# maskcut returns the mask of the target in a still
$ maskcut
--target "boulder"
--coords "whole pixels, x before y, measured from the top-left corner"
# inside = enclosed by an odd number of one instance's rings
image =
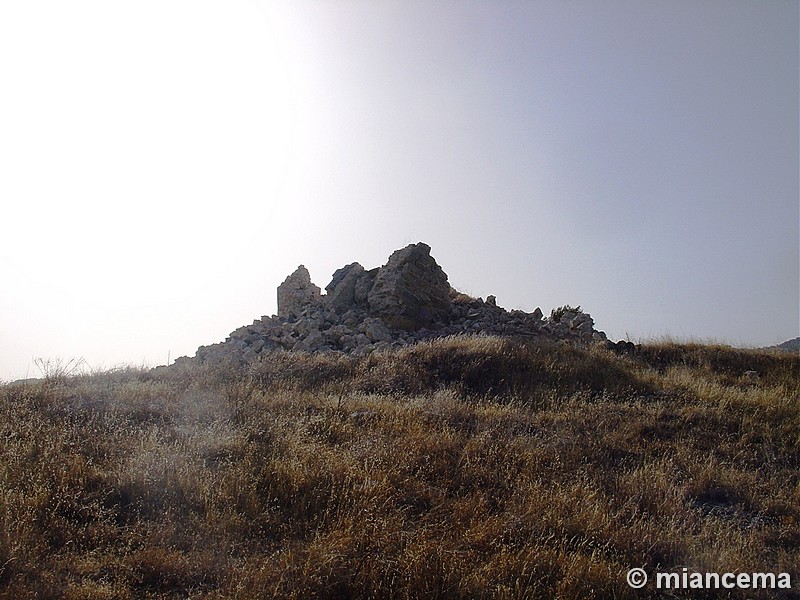
[[[576,330],[582,333],[591,334],[594,329],[594,321],[588,313],[578,313],[570,322],[571,329]]]
[[[377,318],[372,317],[364,320],[362,328],[364,335],[365,333],[371,342],[387,342],[392,341],[393,337],[392,333],[386,326],[382,320]]]
[[[309,271],[301,264],[296,271],[289,276],[277,289],[278,317],[298,317],[305,308],[319,304],[321,300],[321,289],[312,283]]]
[[[360,274],[356,282],[354,290],[354,296],[355,306],[360,309],[368,310],[369,306],[368,297],[373,286],[377,275],[379,271],[379,267],[368,271],[366,271]]]
[[[305,337],[294,344],[292,350],[297,351],[316,352],[322,350],[326,340],[321,332],[317,331],[312,331]]]
[[[379,317],[392,327],[413,330],[439,321],[448,320],[451,312],[450,287],[445,273],[430,255],[430,247],[423,243],[410,245],[393,253],[386,264],[379,269],[368,295],[369,314]]]
[[[359,263],[355,262],[339,269],[334,274],[331,281],[326,288],[325,305],[339,314],[343,314],[352,308],[356,304],[355,297],[355,289],[361,275],[365,273],[364,269]]]

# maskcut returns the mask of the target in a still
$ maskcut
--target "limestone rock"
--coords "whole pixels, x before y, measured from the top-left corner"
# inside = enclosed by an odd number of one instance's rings
[[[291,316],[297,317],[309,306],[318,304],[321,300],[321,289],[312,283],[309,272],[304,266],[300,265],[297,270],[288,277],[277,289],[278,316],[287,317]]]
[[[570,324],[571,329],[584,333],[591,334],[594,329],[594,321],[588,313],[578,313],[575,317],[571,319]]]
[[[378,272],[368,295],[369,312],[381,318],[389,325],[404,329],[414,329],[449,318],[451,309],[450,288],[446,274],[430,255],[430,247],[423,243],[410,245],[393,253],[386,264]]]
[[[386,326],[382,320],[377,318],[368,318],[364,320],[363,327],[363,333],[366,334],[371,342],[391,341],[393,337],[391,331]]]
[[[339,269],[335,272],[331,281],[326,288],[325,304],[337,313],[342,314],[348,311],[356,304],[355,297],[355,289],[361,275],[365,273],[364,269],[359,263],[355,262]]]
[[[325,343],[325,339],[322,333],[318,331],[312,331],[304,338],[296,342],[292,349],[296,351],[300,351],[313,352],[322,350]]]
[[[364,310],[368,310],[369,306],[368,299],[369,293],[374,284],[379,268],[376,268],[369,271],[366,271],[360,274],[354,288],[354,299],[357,307]]]

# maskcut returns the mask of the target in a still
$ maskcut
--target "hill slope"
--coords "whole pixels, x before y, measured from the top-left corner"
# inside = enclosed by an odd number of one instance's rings
[[[699,345],[652,345],[621,357],[606,349],[523,343],[492,337],[452,337],[367,356],[278,352],[246,366],[192,365],[149,372],[130,370],[75,377],[54,374],[38,383],[0,387],[0,472],[0,598],[624,598],[655,597],[655,590],[633,591],[624,581],[628,569],[786,572],[796,586],[800,578],[800,356]],[[705,597],[774,598],[777,590],[705,590]],[[697,590],[677,591],[673,597],[697,597]]]
[[[786,341],[776,346],[777,349],[787,351],[800,351],[800,337],[799,337]]]

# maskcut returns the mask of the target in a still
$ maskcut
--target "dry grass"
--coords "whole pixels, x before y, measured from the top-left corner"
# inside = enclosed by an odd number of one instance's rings
[[[38,383],[0,387],[0,598],[555,598],[562,599],[659,597],[654,590],[635,592],[624,583],[629,568],[789,572],[796,587],[800,576],[800,356],[696,345],[661,344],[644,347],[637,356],[619,357],[604,350],[530,345],[490,337],[447,339],[359,359],[332,355],[277,354],[249,370],[124,370],[85,376],[47,378]],[[676,591],[671,597],[775,598],[775,591],[725,594]]]

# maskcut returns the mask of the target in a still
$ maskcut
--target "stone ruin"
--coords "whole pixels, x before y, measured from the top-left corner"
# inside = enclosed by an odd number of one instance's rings
[[[206,362],[222,360],[253,361],[273,351],[338,352],[358,355],[405,346],[433,338],[463,334],[482,334],[556,341],[565,340],[579,344],[608,343],[605,333],[595,330],[591,315],[578,311],[565,311],[557,320],[547,319],[539,308],[530,313],[519,310],[508,311],[498,306],[493,295],[485,300],[472,298],[453,289],[448,282],[448,277],[430,254],[430,246],[420,242],[395,251],[383,267],[367,270],[356,262],[336,270],[323,295],[320,288],[312,283],[308,270],[302,264],[277,289],[278,314],[264,317],[234,331],[224,342],[199,348],[194,359],[184,357],[177,360]]]

